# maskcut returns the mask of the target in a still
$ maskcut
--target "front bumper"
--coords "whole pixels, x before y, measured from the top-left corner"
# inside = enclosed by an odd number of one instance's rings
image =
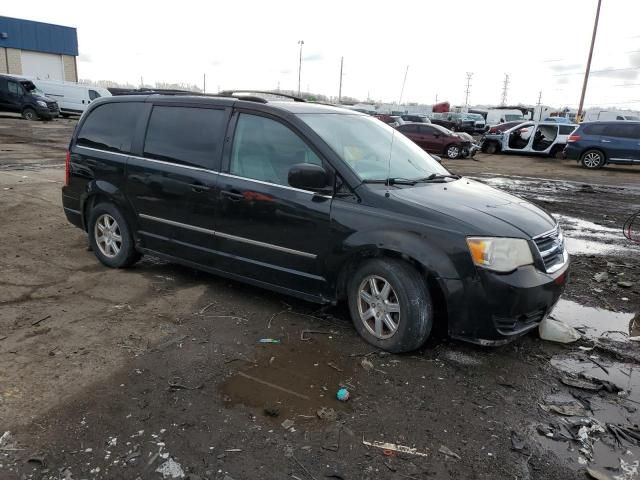
[[[38,105],[35,109],[37,114],[40,119],[50,120],[59,117],[59,111],[57,107],[43,107]]]
[[[551,311],[563,292],[568,279],[569,260],[567,255],[567,260],[563,266],[552,274],[541,272],[532,265],[520,268],[510,274],[499,274],[479,268],[477,277],[468,281],[456,280],[446,280],[446,287],[450,294],[447,302],[449,311],[449,335],[454,338],[482,345],[503,345],[525,334],[536,327]]]

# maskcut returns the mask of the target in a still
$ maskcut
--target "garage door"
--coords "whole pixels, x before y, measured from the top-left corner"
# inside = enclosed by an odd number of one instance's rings
[[[36,77],[40,79],[64,80],[64,73],[61,55],[36,52],[21,50],[22,70],[22,74],[26,76]]]

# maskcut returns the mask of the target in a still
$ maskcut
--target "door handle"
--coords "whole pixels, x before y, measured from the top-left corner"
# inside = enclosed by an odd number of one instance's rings
[[[603,139],[602,138],[601,143],[612,143],[610,142],[612,141]]]
[[[210,190],[210,187],[207,186],[202,184],[196,183],[188,185],[190,186],[192,191],[196,193],[200,193],[205,192]]]
[[[236,202],[240,201],[244,199],[244,195],[241,193],[237,191],[229,191],[223,190],[225,191],[221,191],[221,195],[226,198],[232,201]]]

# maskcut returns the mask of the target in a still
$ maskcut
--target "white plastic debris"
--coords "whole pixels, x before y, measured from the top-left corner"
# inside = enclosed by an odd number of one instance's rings
[[[171,458],[159,466],[156,470],[156,472],[162,474],[164,479],[181,479],[185,477],[185,474],[183,470],[181,465]]]
[[[13,445],[13,438],[10,431],[5,431],[0,438],[0,447],[9,447]]]
[[[581,336],[579,332],[572,327],[563,322],[562,322],[550,317],[546,317],[539,325],[539,335],[544,340],[562,343],[571,343],[577,341]]]

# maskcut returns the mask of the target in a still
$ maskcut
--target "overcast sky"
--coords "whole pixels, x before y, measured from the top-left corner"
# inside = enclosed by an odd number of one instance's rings
[[[302,89],[333,96],[338,94],[340,56],[344,56],[343,95],[392,101],[399,100],[405,68],[409,65],[403,100],[427,103],[448,100],[454,104],[464,103],[465,72],[473,72],[470,97],[471,104],[494,104],[500,102],[504,73],[511,74],[507,102],[536,104],[540,90],[544,105],[577,107],[589,45],[597,0],[560,0],[332,1],[303,1],[235,0],[231,2],[178,1],[169,9],[162,2],[126,1],[112,0],[108,2],[32,0],[25,2],[3,2],[3,15],[73,26],[78,30],[80,56],[78,65],[80,78],[105,79],[135,83],[160,81],[202,84],[203,73],[207,74],[207,91],[213,92],[220,88],[297,89],[298,41],[303,39]],[[586,104],[640,109],[640,0],[603,0],[600,22]]]

